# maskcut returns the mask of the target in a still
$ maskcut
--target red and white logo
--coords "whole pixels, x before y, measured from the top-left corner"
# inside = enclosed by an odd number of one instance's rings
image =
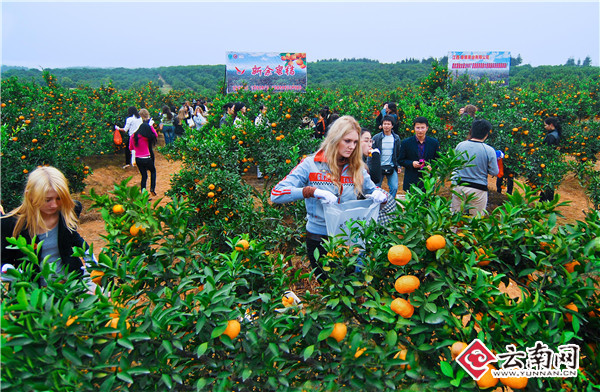
[[[494,354],[478,339],[474,339],[467,347],[456,359],[460,366],[475,380],[479,380],[488,370],[488,364],[492,362],[497,362],[498,360]]]

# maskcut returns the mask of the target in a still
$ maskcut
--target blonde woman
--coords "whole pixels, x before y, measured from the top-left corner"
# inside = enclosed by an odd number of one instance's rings
[[[18,267],[24,255],[17,249],[8,249],[9,244],[6,238],[23,236],[29,243],[35,237],[37,243],[44,241],[40,251],[39,259],[42,260],[48,256],[50,262],[56,264],[56,271],[75,272],[82,277],[84,268],[80,258],[73,256],[73,247],[88,247],[84,240],[77,232],[78,224],[78,215],[81,211],[81,204],[72,200],[65,176],[57,169],[53,167],[40,167],[30,173],[28,179],[21,205],[2,217],[1,222],[2,238],[1,261],[4,271],[7,264]]]
[[[271,193],[271,201],[278,203],[285,203],[305,199],[307,217],[307,252],[312,268],[317,270],[317,275],[326,276],[314,256],[314,250],[319,248],[319,254],[323,254],[322,242],[327,238],[327,232],[322,203],[342,203],[346,201],[355,200],[360,196],[369,195],[375,202],[382,203],[386,201],[388,197],[371,180],[363,162],[361,149],[359,144],[361,128],[357,121],[351,116],[342,116],[332,124],[318,151],[314,154],[305,158],[282,180],[274,187]]]

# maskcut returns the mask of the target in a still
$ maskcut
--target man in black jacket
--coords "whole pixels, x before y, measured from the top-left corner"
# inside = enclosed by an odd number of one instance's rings
[[[403,184],[403,190],[408,191],[412,184],[416,184],[419,188],[423,189],[422,176],[422,170],[429,168],[428,162],[437,158],[439,153],[439,143],[437,139],[425,135],[428,129],[428,120],[424,117],[417,117],[414,121],[414,131],[415,135],[403,140],[401,143],[399,158],[399,165],[406,167]]]

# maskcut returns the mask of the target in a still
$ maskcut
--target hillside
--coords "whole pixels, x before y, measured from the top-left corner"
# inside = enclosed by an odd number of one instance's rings
[[[190,89],[203,95],[212,95],[218,91],[224,80],[225,65],[193,65],[150,68],[65,68],[45,69],[57,78],[59,85],[69,88],[85,85],[97,87],[111,83],[116,89],[127,89],[140,86],[152,82],[161,87],[165,84],[176,90]],[[372,90],[377,89],[392,90],[400,86],[405,86],[427,76],[431,69],[431,63],[435,60],[431,58],[419,61],[411,59],[391,64],[366,59],[332,60],[319,61],[308,64],[308,83],[311,88],[338,88],[342,86],[354,89]],[[533,67],[529,65],[519,65],[513,64],[510,71],[511,85],[516,87],[548,80],[563,80],[569,77],[581,79],[597,74],[599,67],[569,65]],[[21,79],[32,79],[38,83],[43,83],[42,70],[29,68],[2,66],[1,78],[9,78],[15,76]],[[447,58],[441,58],[440,63],[445,64]]]

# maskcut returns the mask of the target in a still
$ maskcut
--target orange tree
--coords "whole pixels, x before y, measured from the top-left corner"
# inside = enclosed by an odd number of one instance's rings
[[[476,390],[475,384],[452,359],[450,346],[457,341],[468,342],[477,337],[496,352],[504,352],[507,343],[530,348],[537,339],[554,348],[568,342],[581,346],[580,376],[570,379],[531,379],[529,389],[556,391],[562,384],[574,390],[592,390],[599,385],[599,364],[593,348],[597,340],[599,302],[595,290],[600,252],[597,238],[600,216],[596,210],[575,225],[557,225],[556,202],[539,203],[529,187],[513,194],[505,204],[481,219],[450,213],[449,200],[438,195],[445,178],[459,162],[451,153],[435,165],[433,175],[425,179],[426,190],[411,189],[389,226],[367,225],[362,236],[365,246],[349,248],[339,236],[327,242],[323,261],[329,276],[315,291],[298,292],[302,307],[292,306],[283,298],[285,291],[307,276],[289,269],[287,255],[268,252],[268,243],[247,234],[225,238],[225,246],[217,250],[208,234],[194,223],[194,206],[179,196],[163,207],[148,204],[148,194],[121,182],[110,195],[89,194],[95,208],[99,209],[106,223],[106,244],[92,269],[102,272],[101,288],[92,293],[72,275],[51,279],[52,266],[38,259],[34,248],[21,240],[13,242],[27,254],[27,261],[9,274],[16,280],[2,285],[2,384],[8,389],[61,390],[306,390],[396,390],[415,389]],[[390,247],[400,244],[410,249],[410,260],[404,265],[393,265],[387,260]],[[416,277],[420,284],[409,293],[396,292],[395,281],[406,274]],[[521,295],[509,297],[499,287],[511,280],[521,288]],[[434,248],[425,243],[434,234],[445,238]],[[50,282],[44,289],[38,283],[40,275]],[[37,263],[42,267],[39,274],[31,267]]]

